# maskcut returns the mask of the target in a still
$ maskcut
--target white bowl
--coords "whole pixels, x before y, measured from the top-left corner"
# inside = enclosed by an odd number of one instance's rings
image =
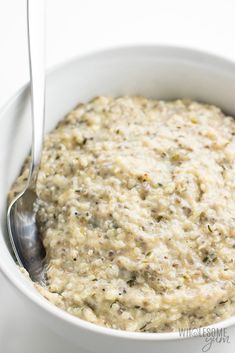
[[[228,112],[235,115],[235,64],[227,60],[198,51],[180,48],[159,46],[138,46],[140,47],[119,48],[88,55],[69,62],[57,68],[48,74],[47,81],[47,98],[46,131],[52,129],[58,121],[80,101],[86,101],[97,95],[142,95],[152,98],[171,99],[185,97],[216,104]],[[177,333],[134,333],[109,329],[86,322],[72,316],[52,305],[39,294],[32,285],[21,273],[16,265],[9,246],[6,228],[6,196],[11,184],[19,172],[24,159],[29,150],[31,139],[31,132],[28,85],[19,91],[10,101],[0,113],[0,144],[1,148],[0,165],[0,201],[1,221],[0,244],[0,268],[6,277],[21,295],[37,318],[65,337],[92,352],[109,353],[117,353],[121,351],[138,353],[175,352],[187,350],[192,353],[200,351],[205,343],[205,339],[198,336],[184,339]],[[235,316],[212,327],[218,328],[229,327],[229,335],[235,334]],[[228,352],[230,345],[225,345],[222,350]]]

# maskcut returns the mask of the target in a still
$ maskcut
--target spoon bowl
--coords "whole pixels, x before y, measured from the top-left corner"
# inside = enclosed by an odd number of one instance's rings
[[[45,250],[42,243],[37,225],[36,218],[35,201],[36,203],[37,197],[36,192],[31,189],[27,189],[13,201],[9,207],[7,216],[9,233],[12,246],[18,262],[18,264],[26,269],[30,275],[31,279],[42,284],[45,283]]]

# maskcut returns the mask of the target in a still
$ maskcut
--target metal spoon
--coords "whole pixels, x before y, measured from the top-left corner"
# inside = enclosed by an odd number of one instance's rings
[[[9,206],[7,214],[7,222],[10,239],[12,247],[19,265],[24,267],[28,272],[32,280],[42,283],[45,281],[45,250],[42,243],[36,221],[36,212],[34,207],[37,196],[35,191],[37,178],[42,151],[43,141],[45,107],[45,84],[44,61],[44,33],[45,5],[44,0],[37,1],[33,0],[27,0],[27,19],[29,56],[30,70],[31,92],[32,126],[33,125],[32,141],[31,162],[30,170],[27,183],[24,190],[13,200]]]

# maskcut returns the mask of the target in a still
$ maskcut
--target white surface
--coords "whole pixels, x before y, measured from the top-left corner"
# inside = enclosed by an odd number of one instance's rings
[[[72,57],[95,49],[123,44],[146,43],[163,43],[183,45],[203,49],[235,59],[235,46],[234,42],[235,28],[235,0],[105,0],[48,0],[47,15],[47,66],[51,66]],[[21,301],[0,275],[0,351],[6,353],[36,352],[55,353],[65,352],[72,353],[76,350],[73,346],[66,347],[66,342],[45,329],[43,326],[33,321]],[[0,67],[0,107],[28,78],[26,35],[25,0],[0,0],[0,42],[1,46]],[[223,352],[227,352],[224,347]]]
[[[122,44],[145,43],[165,43],[189,46],[200,48],[230,57],[235,59],[235,46],[234,42],[235,26],[235,0],[229,0],[88,0],[47,0],[47,65],[50,66],[82,53],[100,48]],[[26,0],[0,0],[0,43],[1,47],[0,66],[0,107],[9,96],[28,79],[26,35],[26,23],[25,14]]]
[[[18,297],[18,293],[14,292],[0,273],[0,301],[1,305],[0,328],[0,352],[5,353],[76,353],[82,352],[80,350],[60,337],[40,323],[32,318],[30,313],[23,301]]]

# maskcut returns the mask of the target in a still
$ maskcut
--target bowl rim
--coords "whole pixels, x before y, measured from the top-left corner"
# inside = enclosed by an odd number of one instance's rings
[[[0,269],[4,276],[20,293],[28,298],[30,302],[47,312],[55,318],[59,319],[78,328],[80,327],[92,333],[108,336],[122,338],[130,340],[149,341],[162,341],[187,339],[192,337],[187,335],[179,335],[179,331],[173,332],[155,333],[135,332],[113,329],[97,325],[81,319],[70,314],[51,303],[42,296],[35,292],[29,292],[25,281],[22,280],[22,275],[19,270],[19,276],[17,276],[9,269],[0,256]],[[76,56],[59,64],[53,66],[46,71],[46,76],[56,74],[56,72],[65,69],[69,66],[82,61],[102,57],[108,57],[116,53],[123,54],[130,52],[143,53],[143,50],[147,54],[156,55],[156,52],[162,52],[166,54],[173,53],[181,58],[197,61],[203,59],[203,63],[209,63],[227,70],[232,70],[235,74],[235,61],[214,53],[210,53],[206,51],[184,46],[169,45],[161,44],[138,44],[136,45],[125,45],[112,47],[91,51],[85,54]],[[235,316],[233,316],[214,324],[194,330],[192,328],[194,338],[200,335],[202,330],[225,329],[235,324]],[[11,106],[29,86],[29,82],[21,87],[3,106],[0,110],[0,120]],[[2,233],[0,238],[3,238]],[[2,250],[0,247],[0,254]]]

